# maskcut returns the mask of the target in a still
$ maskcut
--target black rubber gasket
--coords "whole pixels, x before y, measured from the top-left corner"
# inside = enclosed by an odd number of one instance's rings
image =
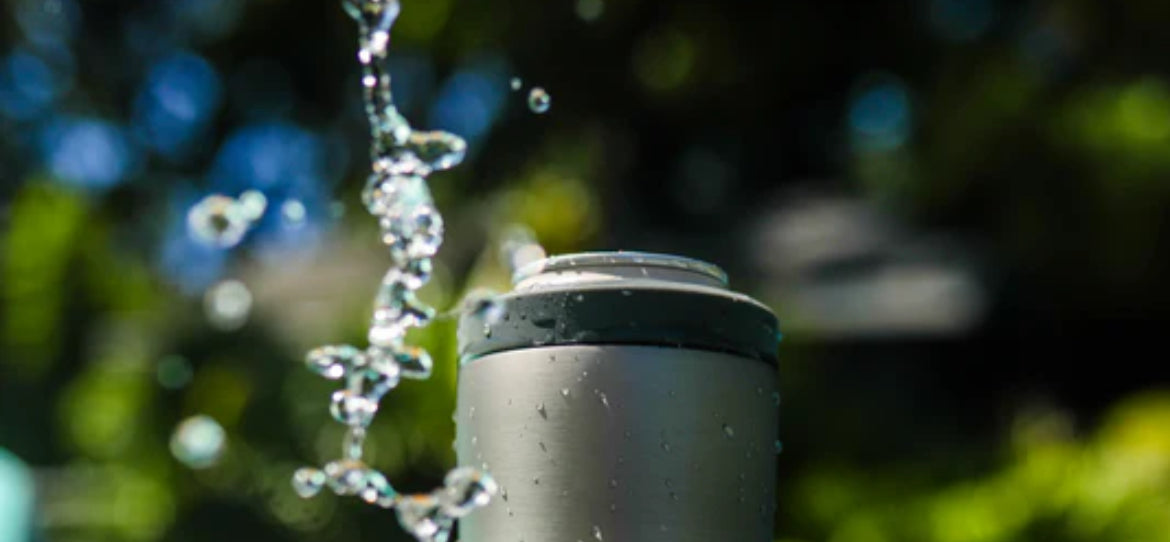
[[[499,299],[505,304],[502,315],[493,322],[484,321],[491,311],[465,313],[458,324],[460,358],[467,360],[496,352],[541,346],[590,344],[629,344],[666,346],[727,352],[760,360],[773,365],[777,364],[778,323],[773,313],[766,307],[747,296],[715,288],[648,280],[620,280],[613,284],[597,283],[506,294]]]

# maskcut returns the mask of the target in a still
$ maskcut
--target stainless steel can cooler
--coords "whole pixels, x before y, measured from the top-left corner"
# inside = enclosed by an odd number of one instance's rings
[[[484,468],[500,483],[503,493],[488,506],[460,521],[461,542],[764,542],[772,539],[777,431],[777,322],[771,311],[749,297],[729,291],[724,273],[713,265],[675,256],[623,252],[564,255],[536,262],[516,274],[513,291],[503,296],[503,314],[466,314],[460,322],[456,447],[459,463]]]

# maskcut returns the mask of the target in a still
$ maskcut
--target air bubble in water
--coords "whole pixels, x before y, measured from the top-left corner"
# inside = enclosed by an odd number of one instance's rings
[[[292,485],[296,493],[303,498],[309,498],[319,493],[326,483],[327,477],[325,473],[317,468],[306,467],[297,470],[294,474],[292,480]]]
[[[510,86],[511,90],[515,91],[519,91],[522,87],[523,83],[521,78],[517,77],[513,77],[510,81]]]
[[[240,207],[235,199],[224,195],[214,194],[206,197],[191,208],[187,215],[187,223],[189,232],[196,241],[213,247],[226,248],[235,246],[242,240],[250,225],[247,213]]]
[[[445,477],[444,488],[440,491],[439,500],[442,512],[449,517],[456,518],[465,516],[479,507],[486,506],[494,495],[498,494],[500,490],[499,486],[491,476],[469,467],[461,467],[453,470]]]
[[[198,415],[186,419],[177,425],[170,441],[170,449],[175,458],[192,469],[201,469],[210,467],[217,463],[224,450],[226,442],[226,434],[223,428],[212,418],[204,415]]]
[[[534,87],[530,92],[528,98],[528,105],[530,110],[535,113],[540,114],[546,113],[551,108],[551,96],[541,87]]]
[[[725,436],[729,439],[734,438],[735,433],[733,427],[728,424],[723,424],[722,429]]]
[[[774,449],[776,454],[778,455],[782,453],[783,449],[783,445],[781,440],[777,439],[774,444]]]
[[[212,326],[222,331],[231,331],[241,328],[247,321],[252,305],[253,298],[250,291],[242,282],[232,279],[228,279],[217,284],[208,289],[204,297],[204,309],[209,322]]]
[[[599,526],[595,525],[592,528],[592,535],[595,540],[599,541],[603,541],[603,534]]]

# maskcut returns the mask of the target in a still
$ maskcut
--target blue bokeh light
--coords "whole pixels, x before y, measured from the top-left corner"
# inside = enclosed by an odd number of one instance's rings
[[[432,93],[436,77],[433,64],[429,57],[423,54],[398,52],[387,60],[387,69],[392,75],[391,81],[395,102],[399,109],[404,112],[420,110],[427,105],[426,100]]]
[[[227,251],[197,241],[191,237],[188,231],[187,216],[188,210],[202,198],[191,191],[180,189],[172,196],[170,208],[170,219],[165,231],[159,258],[159,266],[164,274],[185,293],[189,295],[197,295],[218,280],[223,273],[227,257]]]
[[[994,6],[990,0],[931,0],[928,9],[928,20],[931,28],[938,37],[948,41],[957,42],[971,41],[985,34],[990,28],[995,16]]]
[[[43,127],[38,138],[42,157],[50,172],[60,181],[72,185],[100,189],[109,188],[125,180],[137,163],[136,149],[131,145],[123,128],[108,121],[90,118],[70,118],[51,121]]]
[[[261,191],[270,203],[268,211],[253,226],[248,239],[264,248],[281,247],[314,248],[322,225],[329,220],[330,190],[337,174],[326,157],[327,140],[321,136],[288,123],[278,122],[264,122],[245,126],[232,133],[217,153],[209,173],[210,191],[233,196],[250,189]],[[305,206],[305,222],[291,224],[281,219],[278,202],[296,200]]]
[[[463,136],[471,146],[484,136],[498,119],[508,93],[506,64],[496,59],[470,63],[451,76],[443,85],[433,105],[430,116],[430,126]]]
[[[322,137],[291,124],[280,122],[263,122],[244,126],[231,133],[219,150],[212,164],[209,175],[213,189],[219,192],[233,194],[249,189],[260,189],[272,201],[274,196],[293,196],[314,190],[321,184],[324,161]]]
[[[166,156],[174,158],[182,154],[200,136],[220,104],[222,91],[219,77],[212,66],[201,57],[184,52],[174,54],[156,63],[151,69],[135,103],[134,110],[134,126],[136,134],[144,145]]]
[[[57,72],[42,58],[27,51],[18,49],[0,60],[0,115],[17,120],[28,120],[43,114],[54,101],[72,85],[71,74]]]
[[[13,3],[13,13],[15,21],[22,31],[26,40],[37,47],[53,47],[71,41],[75,36],[81,20],[81,11],[75,0],[18,0]]]
[[[911,102],[906,86],[894,78],[884,78],[861,87],[849,108],[848,121],[852,141],[855,147],[861,150],[880,151],[892,150],[903,145],[910,135],[912,124]]]

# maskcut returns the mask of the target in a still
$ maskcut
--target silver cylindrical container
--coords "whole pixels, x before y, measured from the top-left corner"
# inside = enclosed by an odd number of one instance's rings
[[[554,257],[531,265],[517,273],[513,291],[503,296],[505,312],[468,314],[461,320],[456,447],[460,464],[481,467],[492,474],[504,490],[490,505],[461,521],[459,538],[464,542],[764,542],[772,539],[775,493],[775,454],[777,438],[777,324],[774,315],[760,303],[727,289],[726,276],[716,266],[680,257],[639,253],[591,253]]]

